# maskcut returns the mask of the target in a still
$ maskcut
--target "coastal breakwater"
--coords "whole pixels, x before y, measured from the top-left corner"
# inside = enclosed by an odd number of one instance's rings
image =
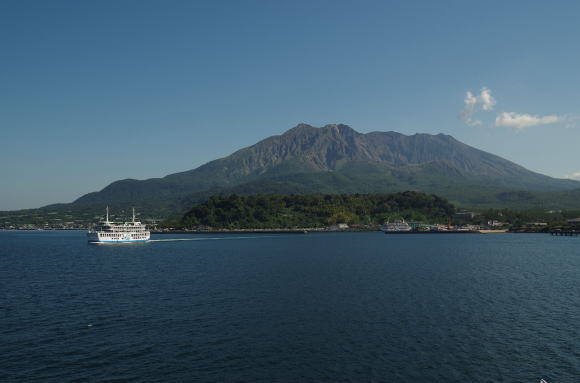
[[[553,236],[580,236],[580,231],[572,230],[556,230],[549,233]]]
[[[390,235],[396,235],[403,234],[407,235],[420,234],[428,234],[432,235],[441,234],[485,234],[480,231],[476,230],[444,230],[446,231],[440,230],[442,231],[386,231],[383,233]]]

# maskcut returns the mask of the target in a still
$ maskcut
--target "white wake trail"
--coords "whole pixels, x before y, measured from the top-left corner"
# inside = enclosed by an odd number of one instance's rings
[[[185,241],[192,241],[215,240],[224,240],[247,239],[271,238],[279,237],[279,236],[239,236],[235,237],[221,237],[199,238],[183,238],[161,239],[152,239],[147,242],[164,242]]]

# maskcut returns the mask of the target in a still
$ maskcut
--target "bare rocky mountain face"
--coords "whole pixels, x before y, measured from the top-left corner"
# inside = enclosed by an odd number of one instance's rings
[[[88,194],[75,201],[74,205],[141,203],[147,206],[163,205],[174,211],[214,193],[236,193],[245,194],[268,193],[374,193],[416,190],[438,194],[457,202],[474,205],[492,203],[506,193],[519,191],[521,198],[525,198],[525,192],[542,192],[571,190],[580,187],[580,182],[553,178],[530,171],[510,161],[464,144],[448,135],[417,134],[409,136],[394,132],[374,132],[362,134],[345,125],[328,125],[321,128],[301,124],[280,135],[267,138],[250,147],[244,148],[226,157],[212,161],[195,169],[148,180],[127,179],[114,182],[100,191]]]

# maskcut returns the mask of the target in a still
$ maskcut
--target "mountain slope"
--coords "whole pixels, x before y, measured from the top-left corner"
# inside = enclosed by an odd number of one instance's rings
[[[345,125],[328,125],[322,128],[301,124],[281,135],[267,138],[252,146],[240,150],[227,157],[212,161],[195,169],[158,178],[140,181],[130,179],[114,182],[99,192],[89,193],[72,203],[77,206],[111,204],[136,204],[169,211],[176,211],[213,193],[242,192],[247,194],[267,192],[286,193],[326,192],[331,193],[373,193],[418,190],[438,194],[463,204],[493,203],[498,193],[517,190],[544,192],[569,190],[580,187],[577,181],[556,179],[530,171],[512,162],[466,145],[447,135],[416,134],[409,136],[394,132],[376,132],[361,134]]]

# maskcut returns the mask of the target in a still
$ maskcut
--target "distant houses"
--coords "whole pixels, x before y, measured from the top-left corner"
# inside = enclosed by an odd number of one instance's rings
[[[527,227],[544,227],[548,226],[548,223],[546,222],[526,222],[525,225]]]
[[[337,223],[339,224],[329,226],[327,229],[329,231],[339,231],[349,229],[349,225],[345,223]]]
[[[506,226],[507,224],[503,222],[496,220],[489,220],[487,223],[487,225],[488,227],[493,229],[496,228],[500,228]]]
[[[474,212],[459,212],[455,214],[454,213],[454,218],[464,220],[469,220],[474,218],[477,214]]]

